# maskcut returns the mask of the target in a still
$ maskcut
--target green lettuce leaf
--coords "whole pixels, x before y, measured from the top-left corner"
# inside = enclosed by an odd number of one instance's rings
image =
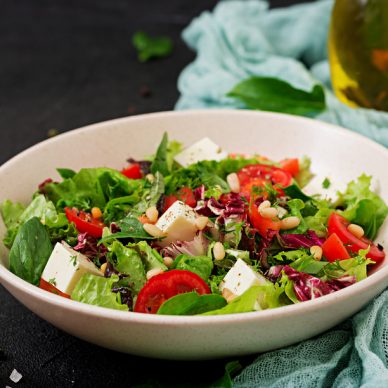
[[[372,240],[376,237],[377,232],[388,214],[388,208],[383,199],[377,194],[370,189],[372,177],[363,174],[355,181],[351,181],[348,185],[344,193],[338,193],[339,198],[336,205],[340,205],[345,206],[345,210],[341,214],[351,222],[362,226],[367,237]]]
[[[120,293],[114,293],[111,291],[114,284],[119,281],[119,277],[115,275],[109,278],[106,278],[89,274],[85,274],[80,279],[72,293],[71,299],[80,302],[107,308],[128,311],[128,306],[120,303]]]
[[[367,268],[368,264],[375,263],[365,256],[369,252],[368,248],[367,250],[360,250],[356,257],[344,260],[338,260],[332,263],[329,263],[325,266],[320,274],[321,278],[324,280],[336,279],[345,276],[355,276],[357,281],[361,281],[367,277]]]
[[[19,277],[32,284],[37,285],[39,284],[41,275],[45,267],[53,249],[49,236],[45,228],[37,217],[32,217],[20,227],[10,251],[10,271]]]
[[[289,216],[295,216],[299,218],[300,219],[300,223],[299,224],[296,228],[288,230],[284,233],[291,233],[304,234],[308,229],[308,227],[301,213],[301,211],[305,206],[304,202],[300,199],[292,199],[286,202],[289,209]]]
[[[308,156],[303,156],[299,161],[299,172],[294,178],[298,184],[301,188],[305,187],[311,180],[314,176],[310,169],[311,165],[311,160]]]
[[[187,270],[197,274],[199,276],[204,280],[207,281],[212,272],[213,266],[213,261],[211,257],[207,256],[191,256],[182,254],[175,259],[173,264],[171,268],[183,270]]]
[[[141,257],[138,252],[134,249],[123,246],[120,242],[114,241],[112,245],[108,248],[110,253],[109,255],[109,259],[112,263],[115,269],[121,273],[121,274],[128,275],[130,282],[128,286],[130,289],[133,295],[137,295],[146,282],[146,273],[144,265]]]
[[[146,272],[153,269],[158,268],[162,269],[164,271],[168,269],[163,262],[163,259],[156,249],[151,248],[146,241],[142,241],[133,244],[129,243],[126,248],[134,249],[138,254],[141,258]]]

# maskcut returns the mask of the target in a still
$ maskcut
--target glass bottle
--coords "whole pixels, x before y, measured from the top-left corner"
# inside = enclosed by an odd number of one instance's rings
[[[332,13],[328,45],[332,84],[334,90],[339,99],[351,106],[355,107],[359,106],[388,111],[388,0],[336,0]]]

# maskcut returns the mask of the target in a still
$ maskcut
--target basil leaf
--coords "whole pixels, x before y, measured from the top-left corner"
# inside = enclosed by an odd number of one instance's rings
[[[300,115],[312,116],[324,110],[326,106],[323,88],[321,85],[315,85],[310,92],[295,88],[285,81],[276,78],[266,77],[258,77],[254,76],[243,81],[236,85],[227,95],[240,100],[245,103],[248,108],[253,109],[286,113]]]
[[[19,277],[32,284],[37,285],[39,284],[41,275],[45,267],[53,249],[50,239],[45,227],[44,227],[36,216],[30,219],[20,227],[10,251],[10,271]]]
[[[173,49],[173,45],[172,40],[168,37],[163,36],[159,37],[152,37],[143,31],[139,31],[134,34],[132,38],[132,42],[138,53],[138,60],[141,62],[146,62],[152,58],[156,58],[165,57],[171,54]]]

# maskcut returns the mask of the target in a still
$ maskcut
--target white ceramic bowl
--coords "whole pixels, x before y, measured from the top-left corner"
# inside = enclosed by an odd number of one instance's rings
[[[386,171],[388,152],[385,148],[357,134],[317,121],[285,115],[247,111],[209,110],[159,113],[120,119],[93,125],[47,140],[23,152],[0,167],[0,200],[11,199],[27,203],[40,182],[48,177],[58,178],[55,167],[73,168],[105,166],[121,168],[129,156],[140,158],[155,151],[164,131],[168,131],[170,137],[188,145],[207,135],[229,152],[257,152],[278,160],[287,157],[309,155],[313,161],[312,169],[317,175],[315,183],[319,187],[324,177],[330,177],[332,181],[340,183],[349,181],[364,172],[378,178],[381,196],[388,199],[388,178]],[[323,332],[355,313],[388,285],[388,264],[387,260],[365,280],[342,290],[315,300],[267,311],[220,316],[193,317],[187,316],[160,316],[122,312],[74,302],[49,293],[27,283],[7,270],[8,251],[0,246],[0,281],[18,300],[39,316],[68,333],[104,347],[143,356],[171,359],[206,359],[261,352],[289,345]],[[383,244],[388,241],[388,227],[384,225],[377,240]],[[0,235],[4,235],[4,225],[0,224]]]

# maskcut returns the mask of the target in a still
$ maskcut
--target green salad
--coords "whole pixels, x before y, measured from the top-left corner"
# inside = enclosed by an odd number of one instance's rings
[[[324,193],[331,183],[327,177],[322,183],[322,193],[310,196],[302,190],[312,177],[309,158],[286,158],[280,161],[273,161],[261,155],[228,154],[210,139],[205,138],[186,148],[176,141],[169,141],[166,133],[154,155],[140,160],[129,159],[126,167],[121,171],[109,168],[83,168],[77,172],[67,168],[57,168],[62,179],[59,183],[48,178],[38,186],[32,200],[27,206],[7,200],[1,204],[1,214],[7,230],[3,243],[9,248],[9,270],[20,278],[58,296],[85,303],[118,310],[150,314],[187,315],[214,315],[257,311],[311,300],[340,290],[368,277],[368,269],[383,262],[385,255],[383,247],[374,241],[388,213],[388,208],[382,198],[371,190],[371,177],[362,173],[332,200]]]

